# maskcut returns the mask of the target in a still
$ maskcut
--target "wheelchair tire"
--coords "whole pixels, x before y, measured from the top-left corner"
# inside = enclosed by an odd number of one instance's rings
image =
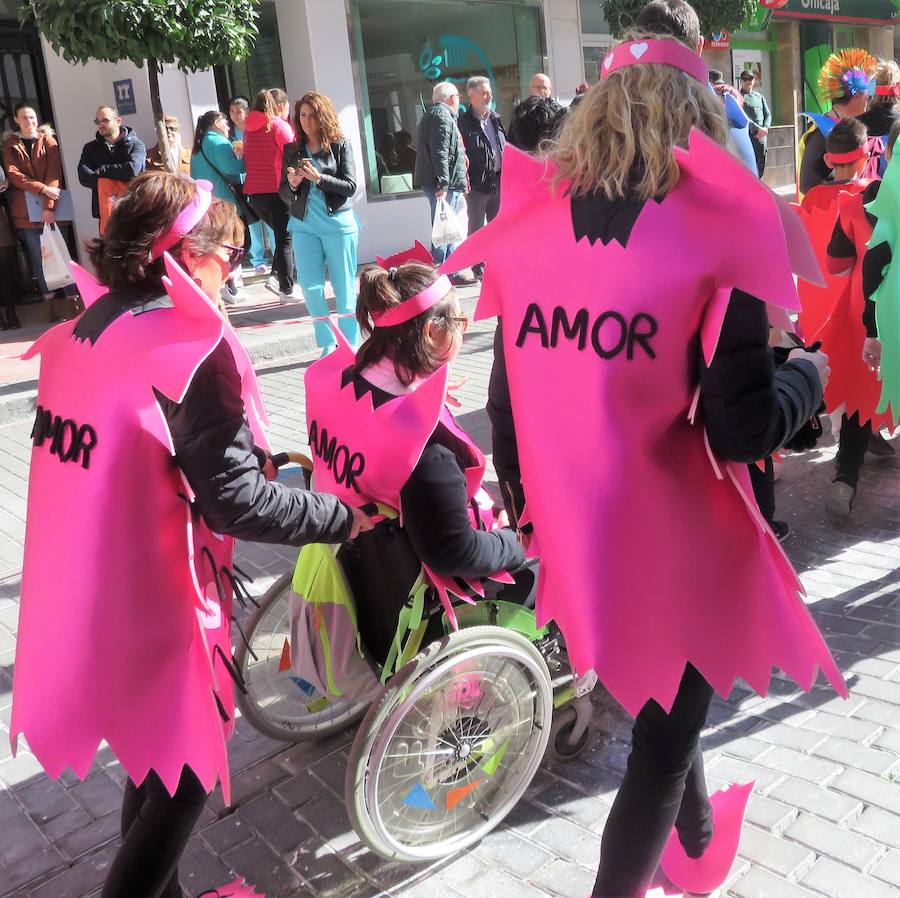
[[[516,632],[489,625],[461,630],[429,646],[393,677],[368,711],[351,747],[345,784],[346,807],[352,823],[363,842],[380,857],[403,862],[421,862],[447,857],[471,846],[497,826],[525,792],[543,759],[550,733],[553,708],[551,677],[540,652],[529,640]]]
[[[554,716],[546,753],[546,759],[556,764],[567,763],[578,759],[590,748],[595,730],[592,720],[584,727],[579,738],[573,742],[572,737],[576,722],[577,714],[574,707],[569,705],[559,709]]]
[[[328,704],[324,698],[311,691],[312,687],[297,678],[290,669],[281,671],[281,663],[285,642],[290,642],[289,602],[292,573],[287,573],[278,579],[260,600],[260,605],[243,627],[247,643],[239,637],[235,662],[245,682],[247,693],[238,692],[237,701],[242,713],[257,731],[273,738],[291,742],[316,741],[355,724],[365,713],[367,705],[348,702]],[[251,656],[247,642],[257,657]]]

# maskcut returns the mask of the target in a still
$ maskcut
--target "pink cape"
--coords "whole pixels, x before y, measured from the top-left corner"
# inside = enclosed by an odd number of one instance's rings
[[[308,429],[317,490],[332,493],[349,504],[357,506],[376,501],[399,511],[401,490],[416,466],[426,445],[439,423],[467,447],[473,462],[465,471],[468,498],[479,507],[477,519],[470,507],[470,521],[474,527],[490,528],[493,523],[493,502],[482,487],[486,461],[483,453],[457,424],[445,404],[449,368],[444,365],[411,392],[375,406],[371,389],[356,389],[349,372],[355,361],[355,354],[339,330],[335,329],[338,344],[335,351],[310,366],[305,375]],[[485,595],[478,580],[460,580],[440,575],[424,567],[436,588],[451,621],[456,622],[448,594],[471,601],[471,594]],[[503,583],[512,581],[504,571],[492,576]]]
[[[504,159],[501,214],[462,244],[443,267],[448,271],[486,262],[478,318],[502,315],[506,363],[526,498],[540,552],[539,623],[556,619],[578,672],[592,669],[629,712],[636,715],[650,698],[670,709],[687,663],[692,663],[720,695],[727,696],[737,676],[765,695],[775,666],[809,690],[821,668],[836,690],[846,696],[844,681],[800,596],[803,587],[754,503],[746,466],[714,458],[702,427],[688,418],[698,405],[696,346],[700,343],[707,361],[713,357],[732,288],[739,288],[785,311],[799,308],[791,269],[817,280],[817,264],[795,215],[736,161],[710,140],[695,131],[688,151],[675,150],[682,173],[677,187],[661,202],[646,203],[626,243],[576,240],[565,183],[554,187],[552,166],[510,148]],[[753,253],[736,252],[732,236],[738,221],[760,240]]]
[[[139,784],[152,768],[173,793],[186,764],[209,791],[220,778],[227,803],[229,796],[227,738],[233,725],[233,691],[225,660],[231,658],[230,627],[232,588],[228,576],[234,540],[213,534],[189,506],[190,489],[173,460],[173,445],[154,391],[181,402],[197,369],[223,338],[230,344],[240,376],[246,413],[257,443],[266,448],[264,413],[250,359],[228,324],[180,267],[167,256],[168,290],[175,307],[116,318],[94,343],[73,338],[76,321],[64,322],[41,336],[28,353],[42,356],[37,403],[46,413],[43,441],[39,415],[31,461],[22,592],[10,731],[14,752],[20,732],[51,778],[57,778],[67,766],[84,779],[102,740],[106,740],[128,775]],[[85,271],[73,266],[82,295],[90,305],[105,292]],[[76,432],[94,447],[68,458]]]

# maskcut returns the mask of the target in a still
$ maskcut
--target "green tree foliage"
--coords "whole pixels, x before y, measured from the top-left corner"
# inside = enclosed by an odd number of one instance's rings
[[[692,4],[697,12],[703,33],[708,36],[714,32],[736,30],[746,21],[752,20],[756,12],[757,6],[756,0],[692,0]],[[618,37],[634,25],[637,17],[647,0],[591,0],[602,6],[606,18],[610,25],[611,32]]]
[[[157,75],[163,63],[176,63],[181,70],[192,71],[246,58],[253,48],[257,35],[258,0],[76,0],[30,0],[22,10],[21,20],[34,24],[57,53],[70,63],[84,64],[91,60],[114,62],[128,60],[141,68],[146,61],[152,102],[159,139],[165,141]]]

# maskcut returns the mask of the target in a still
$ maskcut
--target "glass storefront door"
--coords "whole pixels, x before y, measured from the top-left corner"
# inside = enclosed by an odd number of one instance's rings
[[[541,7],[537,0],[348,0],[351,26],[351,47],[358,76],[359,103],[366,162],[369,197],[411,192],[416,153],[415,138],[417,123],[431,102],[433,84],[445,80],[457,84],[465,103],[465,82],[470,76],[483,75],[491,80],[496,110],[507,124],[515,103],[527,94],[531,75],[546,70]]]

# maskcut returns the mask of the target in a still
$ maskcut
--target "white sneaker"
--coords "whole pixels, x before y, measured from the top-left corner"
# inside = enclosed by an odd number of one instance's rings
[[[223,301],[226,305],[238,305],[249,301],[251,297],[247,291],[243,290],[238,290],[233,294],[225,288],[221,293]]]
[[[279,299],[281,304],[284,305],[298,302],[300,299],[295,290],[290,293],[285,293],[279,292]]]
[[[279,283],[277,278],[269,276],[267,279],[264,286],[268,290],[273,293],[280,294],[280,288]]]

